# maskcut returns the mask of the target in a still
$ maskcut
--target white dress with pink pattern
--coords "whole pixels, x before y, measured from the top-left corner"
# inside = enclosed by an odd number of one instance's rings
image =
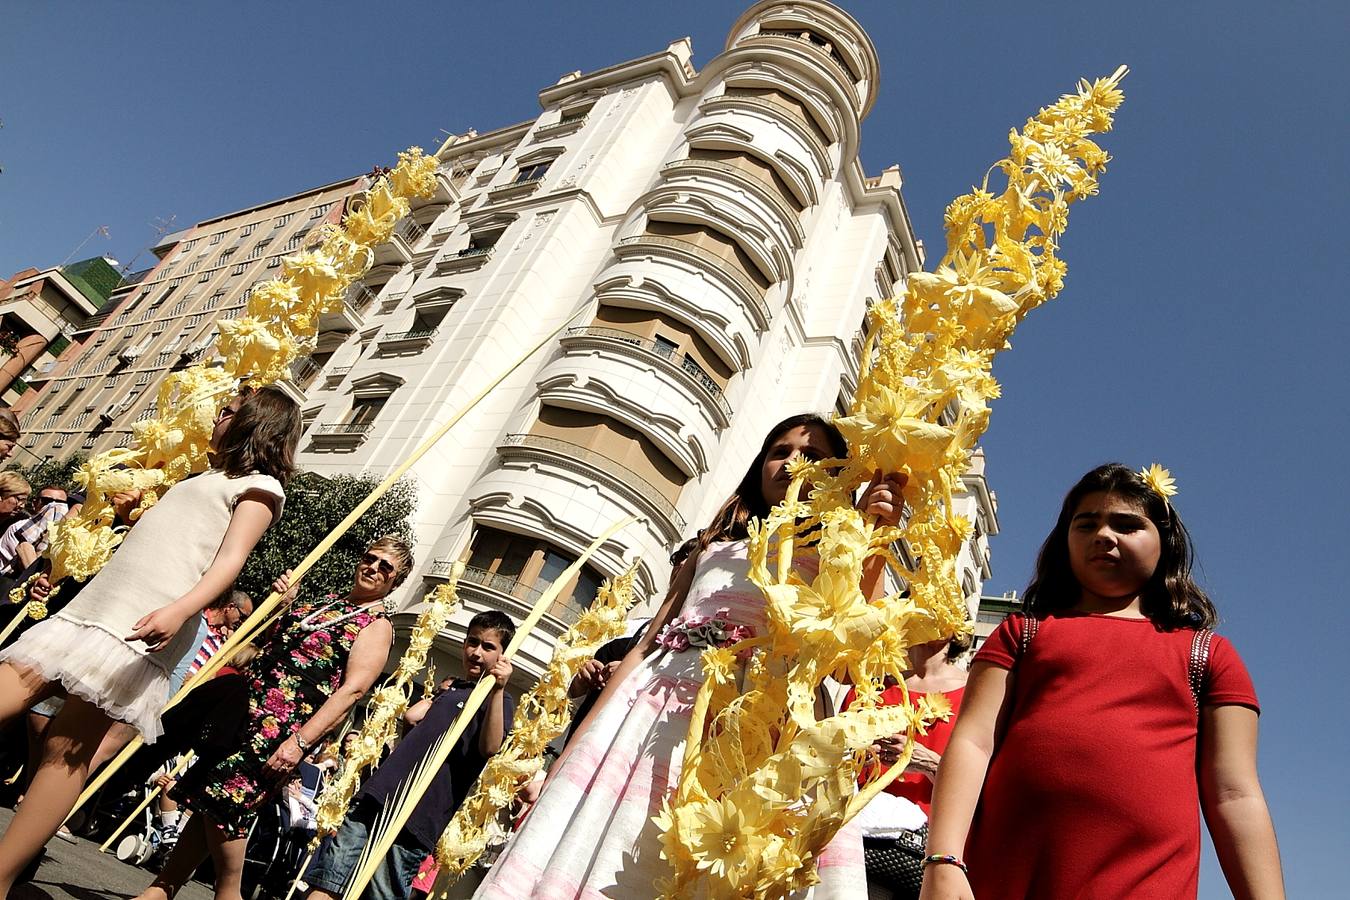
[[[660,854],[659,832],[652,820],[678,781],[692,705],[703,680],[699,653],[661,648],[643,661],[577,742],[474,896],[478,898],[570,900],[654,897],[657,882],[671,873]],[[762,593],[747,577],[747,548],[744,541],[714,544],[700,556],[681,617],[721,617],[762,632],[765,622]],[[818,863],[821,883],[792,897],[837,900],[867,897],[860,831],[847,826],[825,850]],[[799,557],[796,568],[805,576],[813,574],[815,557]]]

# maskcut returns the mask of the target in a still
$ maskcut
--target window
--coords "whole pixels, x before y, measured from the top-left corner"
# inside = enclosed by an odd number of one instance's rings
[[[294,213],[290,213],[279,217],[273,222],[273,229],[278,229],[286,226],[294,217]]]
[[[303,229],[292,236],[289,240],[286,247],[286,252],[292,252],[300,249],[302,246],[308,233],[308,229]]]
[[[55,436],[52,445],[54,449],[63,448],[65,445],[69,436],[65,433],[60,433]]]
[[[175,304],[170,313],[170,315],[181,315],[187,308],[189,301],[188,299],[184,299]]]
[[[207,271],[202,273],[198,279],[199,283],[204,283],[209,281],[211,277],[211,272]]]
[[[542,539],[479,526],[476,530],[466,565],[478,572],[469,576],[495,590],[526,600],[532,600],[538,593],[554,582],[577,559],[574,555]],[[569,592],[562,595],[549,613],[557,617],[574,616],[593,602],[603,579],[597,571],[586,565]]]
[[[543,178],[554,161],[551,159],[545,161],[522,166],[519,170],[514,183],[518,184],[526,182],[539,180]]]
[[[313,208],[310,213],[310,219],[318,219],[326,215],[333,205],[332,201]]]
[[[225,294],[225,290],[218,290],[209,297],[201,307],[205,310],[214,310],[219,305]]]
[[[276,255],[269,258],[266,265],[266,268],[270,269],[279,267],[281,263],[281,255]]]
[[[197,239],[193,239],[186,242],[182,245],[182,250],[185,252],[192,249],[197,243]]]
[[[193,260],[184,268],[184,272],[188,274],[194,273],[199,266],[199,260]]]
[[[247,264],[242,262],[234,266],[231,272],[231,276],[238,276],[244,274],[247,268]]]
[[[224,237],[224,232],[219,232],[212,235],[207,246],[214,246],[220,243]]]
[[[138,373],[135,382],[136,385],[147,385],[151,380],[153,372],[146,370]]]
[[[185,323],[185,330],[193,329],[200,325],[204,318],[204,313],[197,313],[188,317]]]
[[[261,257],[270,243],[270,239],[263,239],[253,246],[246,258],[248,260],[253,260]]]
[[[240,232],[240,237],[246,237],[252,234],[255,230],[257,226],[257,223],[250,223],[242,228]]]
[[[115,388],[119,376],[113,375],[106,378],[104,384],[104,390]]]
[[[98,437],[98,434],[90,434],[84,438],[82,445],[82,449],[92,449],[97,441]]]
[[[60,411],[57,411],[50,414],[43,426],[44,428],[49,429],[54,427],[60,416]]]
[[[86,410],[77,415],[71,423],[71,426],[75,428],[80,428],[84,426],[92,415],[92,409],[86,409]]]
[[[387,397],[368,397],[364,398],[355,398],[350,411],[344,420],[344,424],[351,425],[369,425],[377,418],[386,402]]]
[[[658,335],[654,339],[654,348],[656,353],[661,356],[668,359],[673,359],[678,351],[678,344],[662,336]]]
[[[217,266],[225,266],[236,251],[236,248],[232,247],[222,251],[218,259]]]

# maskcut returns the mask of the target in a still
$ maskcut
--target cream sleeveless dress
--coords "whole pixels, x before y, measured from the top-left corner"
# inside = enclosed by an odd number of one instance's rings
[[[105,566],[64,609],[30,629],[0,655],[0,660],[33,670],[45,680],[59,682],[68,692],[96,705],[113,718],[134,726],[149,744],[161,734],[160,714],[168,698],[170,675],[183,656],[196,650],[196,624],[190,619],[163,650],[150,654],[145,643],[124,640],[143,616],[175,600],[196,585],[215,558],[240,497],[253,491],[275,500],[274,522],[280,517],[284,503],[283,487],[274,477],[256,473],[234,478],[212,469],[173,485],[156,505],[142,515]]]

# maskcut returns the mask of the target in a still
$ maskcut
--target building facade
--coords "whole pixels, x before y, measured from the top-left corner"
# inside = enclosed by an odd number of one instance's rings
[[[540,116],[494,132],[454,136],[440,149],[442,194],[412,213],[404,241],[391,241],[378,267],[375,312],[327,357],[309,397],[300,464],[316,472],[389,471],[506,368],[562,326],[561,335],[532,355],[412,469],[420,497],[416,525],[419,572],[403,590],[408,616],[424,591],[462,562],[461,607],[446,638],[452,648],[472,613],[500,607],[517,619],[595,536],[626,515],[638,520],[605,545],[558,601],[517,660],[526,672],[538,670],[551,656],[551,640],[594,595],[598,582],[637,561],[639,589],[654,609],[668,581],[667,554],[707,522],[741,476],[770,426],[789,414],[844,409],[856,384],[860,328],[869,298],[893,295],[923,260],[903,203],[899,168],[868,177],[858,162],[859,130],[877,91],[878,61],[862,27],[838,8],[821,2],[762,2],[733,24],[724,52],[695,72],[689,42],[590,74],[571,73],[540,92]],[[962,503],[979,528],[961,561],[973,615],[998,519],[980,456]]]
[[[21,397],[15,411],[23,415],[24,437],[21,444],[39,457],[62,459],[74,452],[94,453],[131,443],[131,424],[153,417],[159,386],[168,374],[211,356],[216,320],[241,315],[252,284],[279,276],[282,257],[300,249],[318,224],[339,221],[347,202],[366,182],[361,178],[353,178],[199,223],[192,228],[165,237],[153,251],[160,260],[152,269],[125,282],[97,314],[88,316],[73,331],[71,344],[50,369],[36,377],[35,390]],[[335,346],[363,322],[372,293],[364,284],[355,285],[341,314],[324,318],[319,346]],[[282,385],[299,400],[320,369],[321,350],[317,359],[301,359],[293,367],[293,378]]]
[[[123,280],[113,261],[99,256],[89,259],[44,270],[27,269],[0,283],[0,338],[5,356],[0,365],[0,401],[20,412],[32,402],[20,400],[35,389],[56,367],[78,331],[110,305],[110,299]]]
[[[669,553],[706,524],[734,487],[771,426],[792,413],[845,410],[856,386],[861,327],[869,300],[897,294],[924,257],[905,210],[898,166],[867,177],[859,162],[860,126],[876,96],[879,72],[874,46],[852,17],[825,2],[765,0],[734,22],[724,50],[696,72],[688,40],[594,73],[570,73],[539,92],[540,116],[490,133],[453,136],[441,148],[436,194],[415,204],[339,313],[324,317],[312,356],[297,361],[286,387],[303,405],[306,427],[298,463],[316,474],[388,473],[517,360],[525,360],[415,466],[417,574],[402,589],[403,617],[416,615],[422,595],[462,562],[461,605],[436,652],[443,672],[474,612],[496,607],[519,621],[542,591],[610,524],[632,515],[637,521],[606,543],[560,597],[516,659],[525,682],[549,661],[554,639],[593,598],[600,582],[637,562],[639,591],[649,611],[659,605],[669,579]],[[300,250],[314,226],[338,219],[367,183],[358,177],[210,220],[161,241],[158,264],[83,325],[26,409],[24,446],[54,458],[128,444],[133,422],[152,416],[158,385],[169,372],[211,356],[216,319],[240,314],[252,284],[278,274],[281,256]],[[977,452],[957,509],[977,525],[958,562],[972,617],[989,570],[988,536],[997,532],[997,506]]]

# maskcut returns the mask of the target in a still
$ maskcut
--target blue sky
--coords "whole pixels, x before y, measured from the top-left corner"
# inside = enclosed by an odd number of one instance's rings
[[[1350,134],[1343,89],[1350,6],[1337,3],[1096,4],[896,2],[845,2],[875,40],[882,63],[881,98],[864,126],[863,165],[871,173],[898,161],[914,225],[931,249],[941,248],[941,209],[1006,152],[1006,132],[1085,76],[1104,75],[1127,62],[1126,103],[1104,144],[1114,157],[1098,198],[1075,206],[1062,250],[1070,272],[1062,297],[1030,316],[995,369],[1005,389],[985,444],[1004,531],[995,541],[994,592],[1022,586],[1063,494],[1083,471],[1104,460],[1166,464],[1180,481],[1176,504],[1198,543],[1203,578],[1254,678],[1263,702],[1261,772],[1282,842],[1291,897],[1324,897],[1343,891],[1337,863],[1350,841],[1342,773],[1350,729],[1336,648],[1347,638],[1335,567],[1347,532],[1345,467],[1331,461],[1346,441],[1345,219],[1350,212],[1344,161]],[[591,70],[659,50],[672,40],[691,34],[698,66],[718,52],[743,4],[705,1],[502,4],[200,3],[61,4],[18,0],[7,5],[0,57],[0,272],[62,262],[97,226],[109,225],[112,239],[93,238],[80,256],[104,251],[128,262],[152,240],[151,220],[174,215],[178,226],[370,169],[413,142],[434,149],[443,129],[484,131],[535,116],[537,91],[572,69]],[[1202,897],[1226,896],[1211,856],[1203,872]]]

